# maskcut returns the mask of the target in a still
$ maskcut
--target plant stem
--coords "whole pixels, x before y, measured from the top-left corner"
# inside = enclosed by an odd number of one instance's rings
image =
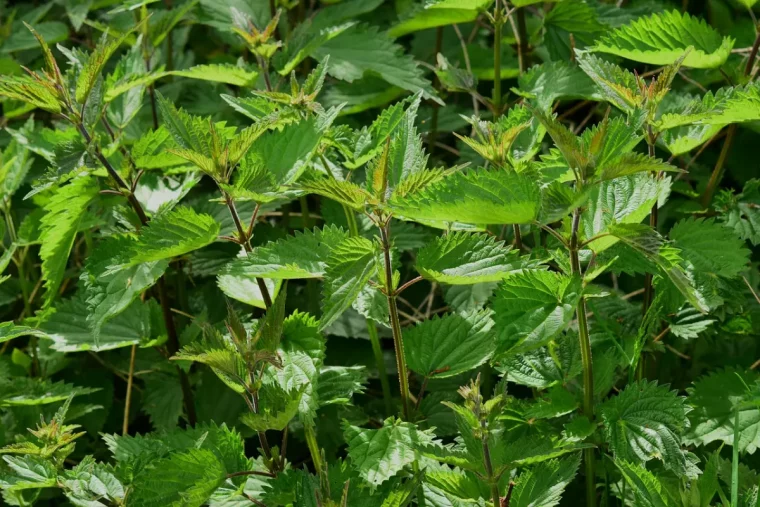
[[[490,490],[493,503],[493,507],[501,507],[500,496],[498,488],[498,482],[494,476],[490,453],[490,448],[488,442],[488,433],[485,426],[486,425],[485,421],[481,421],[481,430],[482,434],[481,439],[484,467],[486,471],[488,481],[490,486]]]
[[[134,375],[136,353],[137,345],[132,345],[131,349],[130,362],[127,383],[127,387],[123,419],[122,430],[122,435],[128,435],[129,423],[129,416],[131,403],[131,399]]]
[[[583,408],[584,415],[593,423],[594,417],[594,394],[592,354],[586,312],[585,297],[581,296],[578,302],[576,311],[581,355],[583,370],[584,393]],[[595,470],[595,455],[593,449],[585,449],[584,454],[586,477],[586,503],[588,507],[595,507],[596,503]],[[578,251],[578,231],[580,223],[580,209],[576,207],[573,217],[570,245],[570,254],[572,273],[576,276],[582,276]]]
[[[653,276],[650,272],[645,275],[645,288],[643,306],[643,313],[645,316],[653,300]],[[647,133],[648,153],[650,158],[654,158],[655,154],[654,137],[651,126],[647,126]],[[650,213],[650,225],[656,232],[658,223],[658,202],[655,202]]]
[[[428,150],[429,154],[432,154],[434,150],[437,137],[439,114],[439,110],[440,106],[437,102],[433,102],[432,109],[431,125],[428,137]],[[438,27],[436,33],[436,40],[433,58],[435,66],[437,61],[437,56],[441,51],[442,47],[443,27]],[[440,89],[440,80],[436,77],[434,88]]]
[[[272,458],[271,448],[268,442],[268,439],[264,431],[257,431],[262,450],[267,460],[271,460]],[[258,393],[254,391],[251,396],[252,405],[251,406],[253,413],[258,414],[260,410],[259,409],[259,402]],[[277,464],[273,463],[273,468],[277,469]]]
[[[393,412],[393,407],[391,391],[381,344],[376,325],[371,319],[366,319],[367,328],[380,381],[387,416]],[[350,237],[359,237],[358,225],[354,211],[344,204],[343,208],[349,231]],[[334,178],[333,174],[330,170],[325,155],[319,154],[324,167],[329,176]]]
[[[737,405],[735,409],[734,420],[733,445],[732,450],[732,463],[731,486],[731,507],[738,507],[739,460],[739,440],[740,436],[739,425],[739,406]]]
[[[501,0],[496,0],[494,10],[494,46],[493,50],[494,72],[494,83],[492,99],[493,113],[497,119],[501,113],[501,99],[502,95],[501,90],[501,53],[502,31],[502,23]]]
[[[410,413],[409,410],[410,397],[408,379],[408,374],[405,357],[402,333],[399,318],[396,297],[393,287],[393,271],[390,254],[390,217],[387,222],[380,227],[380,231],[384,257],[385,279],[385,285],[396,358],[397,369],[399,378],[399,383],[402,405],[402,412],[404,420],[409,420]]]
[[[519,72],[522,73],[526,72],[528,65],[528,42],[526,20],[524,7],[516,8],[517,27],[518,31],[517,38],[518,60]]]
[[[234,223],[238,231],[239,239],[247,253],[252,253],[252,248],[250,242],[250,238],[243,226],[238,213],[233,199],[226,191],[222,191],[223,196],[227,205]],[[269,309],[272,305],[272,301],[271,296],[265,283],[262,278],[256,278],[256,281],[260,290],[266,309]]]
[[[316,435],[314,428],[311,424],[304,424],[304,432],[307,446],[311,455],[315,470],[317,476],[322,477],[323,465],[321,457],[321,453],[318,444]]]
[[[147,225],[149,220],[144,210],[129,186],[114,168],[103,154],[99,146],[94,146],[96,156],[111,177],[124,194],[143,226]],[[179,350],[179,341],[168,299],[164,274],[157,280],[158,297],[162,312],[163,319],[167,330],[167,348],[171,356]],[[188,423],[193,427],[196,423],[196,416],[193,392],[186,372],[177,365],[177,370],[183,394],[183,398],[188,418]],[[88,145],[92,143],[92,138],[83,123],[79,122],[76,126]]]

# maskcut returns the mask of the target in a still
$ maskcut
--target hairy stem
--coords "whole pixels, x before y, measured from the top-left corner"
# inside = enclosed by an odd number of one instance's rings
[[[529,63],[528,60],[528,41],[526,21],[525,12],[525,8],[521,7],[516,9],[517,29],[518,29],[517,40],[518,59],[519,71],[521,74],[526,72]]]
[[[402,405],[402,412],[404,420],[409,420],[410,412],[409,413],[410,396],[408,380],[408,373],[406,363],[402,334],[398,312],[396,297],[393,288],[393,271],[390,254],[390,218],[387,222],[380,227],[381,239],[383,248],[385,275],[385,285],[394,345]]]
[[[367,328],[380,381],[387,416],[393,412],[393,405],[391,391],[380,340],[376,325],[371,319],[366,319]],[[350,237],[359,237],[358,224],[356,218],[356,214],[348,206],[342,205],[348,226]],[[326,172],[330,177],[334,177],[329,168],[328,162],[323,154],[319,154]]]
[[[147,225],[149,220],[143,208],[127,183],[119,174],[103,154],[99,146],[94,146],[96,156],[127,199],[143,226]],[[158,297],[162,312],[163,319],[167,330],[167,348],[171,356],[179,350],[179,340],[168,299],[164,274],[157,280]],[[189,380],[185,371],[177,367],[178,374],[183,394],[183,399],[189,423],[193,427],[196,423],[196,416],[194,398]],[[76,127],[88,145],[92,143],[92,138],[83,123],[79,122]]]
[[[501,507],[500,496],[498,486],[498,480],[494,477],[494,473],[490,453],[490,447],[488,441],[488,433],[485,427],[485,421],[481,421],[481,431],[482,433],[481,440],[483,456],[483,462],[490,488],[491,495],[493,503],[493,507]]]
[[[502,23],[501,1],[496,0],[494,10],[494,42],[493,46],[494,78],[494,82],[492,98],[492,103],[494,111],[494,115],[497,119],[500,116],[502,107],[501,102],[502,93],[501,90],[501,54],[502,32]]]
[[[304,424],[304,432],[306,441],[315,469],[316,475],[322,477],[323,467],[321,452],[319,448],[314,427],[310,424]]]
[[[643,306],[643,313],[645,316],[651,304],[653,299],[653,276],[650,272],[645,275],[645,288]],[[648,126],[647,131],[648,153],[650,158],[654,158],[655,154],[654,137],[651,126]],[[655,230],[657,229],[658,219],[658,202],[655,202],[650,213],[650,226]]]
[[[127,387],[124,412],[123,417],[122,432],[123,436],[128,434],[129,426],[129,417],[130,411],[132,390],[133,384],[137,345],[132,345],[131,349],[129,369],[127,383]]]
[[[440,106],[437,102],[433,102],[432,107],[431,127],[428,136],[428,150],[429,154],[433,153],[437,139],[439,115],[439,110]],[[438,27],[436,33],[436,39],[433,60],[434,60],[433,64],[436,64],[437,55],[441,52],[442,47],[443,27]],[[436,76],[435,85],[436,90],[440,88],[440,81]]]
[[[583,372],[584,398],[583,403],[583,413],[590,421],[594,421],[594,400],[593,367],[591,346],[586,312],[585,297],[581,296],[578,302],[576,311]],[[595,470],[595,455],[593,449],[585,449],[584,456],[586,479],[586,507],[595,507],[596,503]],[[580,221],[580,209],[578,208],[574,211],[570,244],[570,253],[572,273],[576,276],[582,276],[578,248],[578,232]]]
[[[222,191],[223,196],[227,205],[234,223],[238,232],[239,239],[247,253],[252,253],[252,248],[250,242],[250,235],[248,234],[241,221],[233,199],[227,192]],[[256,278],[256,281],[261,293],[266,309],[270,308],[272,304],[271,296],[263,278]]]

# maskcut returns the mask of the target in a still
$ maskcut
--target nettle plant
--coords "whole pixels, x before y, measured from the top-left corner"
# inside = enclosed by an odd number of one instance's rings
[[[751,0],[711,3],[706,24],[701,5],[480,0],[172,1],[53,2],[3,6],[0,54],[3,135],[0,139],[0,207],[3,213],[0,294],[0,488],[5,505],[394,507],[548,507],[559,505],[672,507],[755,506],[759,503],[760,389],[760,301],[753,249],[760,241],[760,180],[753,178],[760,106],[756,59],[760,43]]]

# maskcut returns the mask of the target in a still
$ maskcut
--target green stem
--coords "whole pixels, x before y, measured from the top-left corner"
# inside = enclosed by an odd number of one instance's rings
[[[645,288],[643,306],[643,313],[645,316],[653,300],[653,277],[651,273],[647,273],[645,276]],[[650,158],[654,158],[655,154],[654,137],[651,126],[647,126],[647,132],[648,152]],[[655,230],[657,229],[658,219],[658,202],[655,202],[650,213],[650,226]]]
[[[393,405],[391,391],[380,340],[376,325],[371,319],[366,319],[367,328],[379,377],[381,384],[386,412],[389,416],[393,411]],[[354,211],[347,206],[343,205],[344,212],[348,226],[350,237],[359,237],[358,225]],[[330,177],[334,177],[332,173],[329,169],[328,163],[324,155],[319,154],[326,171]]]
[[[583,406],[583,413],[590,421],[594,421],[594,395],[592,355],[590,338],[586,312],[585,297],[581,296],[578,302],[576,311],[581,355],[583,370],[584,395]],[[586,477],[586,507],[596,507],[595,463],[595,455],[593,449],[585,449],[584,454]],[[578,248],[578,231],[580,223],[580,210],[578,207],[574,212],[571,232],[570,249],[571,267],[574,275],[582,277]]]
[[[493,503],[493,507],[500,507],[501,505],[500,496],[498,488],[498,481],[494,476],[488,441],[488,433],[485,427],[485,421],[481,421],[481,427],[482,435],[481,439],[483,456],[484,467],[486,471],[488,481],[490,486],[490,490]]]
[[[524,8],[521,7],[516,9],[517,26],[518,32],[517,36],[518,42],[517,46],[518,52],[518,60],[519,72],[522,73],[526,72],[528,65],[528,41],[526,21]]]
[[[402,405],[402,412],[404,420],[409,420],[410,392],[409,394],[408,374],[404,350],[403,340],[398,311],[396,298],[393,285],[393,271],[390,254],[390,238],[389,240],[390,218],[388,221],[380,227],[381,240],[383,248],[385,275],[385,286],[393,338],[399,382]]]
[[[494,115],[497,119],[501,113],[501,53],[502,31],[503,19],[502,21],[501,0],[496,0],[494,11],[494,53],[493,57],[494,65],[494,83],[492,101]]]
[[[431,156],[434,150],[438,132],[439,112],[440,105],[435,101],[432,106],[431,128],[428,137],[428,151]],[[436,33],[436,40],[433,58],[433,64],[436,66],[437,56],[441,51],[442,47],[443,27],[438,27]],[[440,90],[440,80],[436,77],[434,86],[436,90]]]
[[[322,477],[323,465],[321,457],[321,452],[318,445],[316,434],[314,427],[310,424],[304,424],[304,432],[307,446],[311,455],[317,477],[318,476]]]
[[[740,436],[739,425],[739,406],[737,405],[735,409],[734,420],[733,445],[732,450],[732,465],[731,488],[731,507],[738,507],[739,460],[739,440]]]

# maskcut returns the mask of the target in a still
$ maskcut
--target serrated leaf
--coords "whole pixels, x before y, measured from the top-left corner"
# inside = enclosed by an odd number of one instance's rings
[[[643,97],[638,83],[634,74],[587,51],[577,50],[576,55],[580,68],[590,77],[604,99],[624,111],[629,113],[643,104]]]
[[[760,244],[760,179],[751,179],[745,184],[741,193],[735,194],[729,190],[724,190],[716,197],[716,209],[720,211],[719,219],[728,227],[736,232],[742,239],[750,241],[754,245]]]
[[[333,322],[348,308],[358,296],[360,291],[368,281],[374,272],[376,250],[374,244],[369,240],[359,237],[354,237],[345,240],[336,246],[328,258],[325,271],[322,303],[323,313],[320,323],[320,330],[324,330]]]
[[[721,66],[727,59],[733,47],[734,41],[731,37],[723,37],[703,20],[673,10],[640,18],[627,25],[615,29],[603,35],[592,49],[599,52],[609,53],[639,62],[660,65],[670,65],[680,58],[689,47],[693,48],[683,61],[683,66],[695,68],[715,68]]]
[[[82,296],[75,296],[74,298],[62,301],[54,307],[54,312],[48,315],[40,327],[46,338],[52,340],[52,348],[60,352],[92,351],[96,352],[140,344],[149,345],[152,339],[159,339],[165,331],[156,319],[160,309],[155,301],[146,303],[136,301],[120,314],[104,323],[97,334],[92,331],[88,318],[90,311]]]
[[[305,386],[295,389],[285,390],[277,384],[265,384],[259,391],[260,404],[258,413],[246,413],[241,418],[242,423],[256,431],[262,431],[273,430],[282,431],[297,414]]]
[[[403,331],[404,350],[410,369],[427,377],[443,378],[457,375],[475,368],[485,363],[491,356],[495,349],[493,322],[490,311],[483,310],[461,314],[450,314],[424,321]]]
[[[283,279],[318,278],[324,276],[328,260],[333,249],[348,237],[348,233],[335,226],[328,226],[322,229],[306,230],[304,232],[296,231],[295,235],[254,248],[252,252],[245,257],[239,257],[225,266],[221,273],[238,276]]]
[[[314,193],[326,197],[357,211],[363,210],[366,203],[372,199],[370,194],[357,184],[349,181],[342,181],[327,177],[310,179],[303,181],[298,184],[298,188],[308,193]]]
[[[649,471],[637,464],[615,460],[614,463],[620,471],[624,479],[632,489],[638,505],[642,507],[672,507],[674,504],[670,499],[664,487],[658,478]]]
[[[685,442],[696,445],[705,445],[717,441],[736,446],[734,438],[734,419],[737,406],[739,413],[739,440],[738,444],[740,452],[754,453],[760,445],[760,409],[756,404],[744,403],[752,399],[752,393],[747,391],[747,386],[754,386],[759,378],[754,372],[729,368],[704,376],[694,382],[689,391],[688,404],[694,408],[689,414],[691,427],[685,437]]]
[[[670,390],[668,386],[660,386],[655,382],[640,381],[628,385],[622,392],[606,401],[599,409],[604,425],[605,437],[616,459],[633,463],[644,463],[653,459],[661,459],[667,468],[678,474],[686,474],[686,459],[681,447],[680,433],[684,430],[687,411],[684,398],[678,397],[676,392]]]
[[[187,78],[228,84],[236,86],[245,87],[253,85],[258,77],[258,73],[232,64],[204,64],[194,66],[187,69],[170,71],[168,74],[179,76]]]
[[[5,473],[0,476],[0,485],[4,490],[15,491],[55,487],[57,484],[57,471],[54,465],[48,460],[34,456],[3,456],[3,459],[11,472],[10,474]]]
[[[365,367],[361,366],[348,367],[342,366],[324,366],[320,368],[319,375],[317,382],[317,397],[320,407],[335,404],[342,405],[351,403],[354,394],[364,392],[364,386],[367,382],[367,372]]]
[[[64,401],[70,397],[90,394],[99,390],[98,388],[87,388],[77,387],[62,381],[55,382],[48,380],[22,377],[7,379],[0,379],[0,406],[6,407],[17,406],[36,406]]]
[[[385,420],[382,428],[376,430],[357,427],[346,423],[343,428],[345,438],[348,444],[348,453],[354,468],[365,481],[374,486],[378,486],[397,474],[406,466],[412,464],[416,459],[416,449],[433,441],[429,433],[418,430],[414,424],[390,418]]]
[[[128,260],[129,265],[153,262],[183,255],[206,246],[216,241],[219,234],[220,226],[210,215],[196,213],[191,207],[179,206],[167,212],[160,214],[152,220],[141,230],[137,240],[133,245]]]
[[[431,28],[455,24],[473,22],[481,13],[485,11],[493,0],[439,0],[409,7],[410,12],[406,13],[399,23],[393,26],[388,33],[391,37],[399,37],[414,32]]]
[[[329,54],[330,59],[329,74],[336,78],[351,82],[370,74],[377,75],[389,83],[403,89],[413,92],[421,91],[426,99],[430,99],[442,104],[428,80],[424,78],[422,70],[410,56],[404,54],[402,48],[387,35],[379,32],[376,27],[363,25],[349,28],[336,37],[326,42],[314,52],[314,56],[320,60]]]
[[[101,77],[101,73],[106,64],[115,51],[130,37],[132,31],[128,31],[115,38],[109,38],[107,33],[104,33],[94,50],[88,55],[87,59],[84,63],[77,79],[76,88],[76,99],[79,104],[85,104],[97,81]]]
[[[535,179],[518,173],[501,170],[491,170],[480,169],[464,172],[458,172],[446,178],[435,181],[416,192],[411,192],[402,197],[393,197],[389,203],[391,208],[399,215],[411,220],[427,220],[439,222],[458,222],[481,224],[529,223],[536,217],[539,205],[539,190]]]
[[[53,86],[41,81],[25,76],[0,76],[0,96],[19,101],[52,113],[60,113],[61,107],[58,99],[58,95]]]
[[[581,284],[579,279],[553,272],[533,270],[507,276],[495,293],[493,301],[494,317],[498,332],[497,339],[497,355],[523,353],[537,348],[545,344],[566,328],[575,313],[576,305],[581,294]]]
[[[40,256],[42,260],[42,274],[46,288],[45,303],[48,307],[56,296],[64,275],[70,252],[81,221],[89,205],[97,196],[99,188],[95,180],[88,178],[82,177],[59,189],[45,206],[46,213],[41,220],[41,227],[40,240],[42,244],[40,251]]]
[[[211,495],[226,479],[227,472],[224,465],[214,453],[205,449],[190,449],[184,452],[174,454],[167,458],[157,460],[135,477],[132,485],[133,489],[128,497],[127,505],[145,507],[171,506],[176,507],[199,507],[205,504]]]
[[[508,247],[503,242],[485,234],[470,234],[463,232],[455,232],[437,238],[418,251],[415,267],[418,272],[428,280],[455,285],[462,285],[500,281],[507,275],[536,265],[520,257],[519,252]]]
[[[597,90],[594,80],[582,72],[579,68],[564,61],[553,61],[534,66],[518,77],[519,91],[521,95],[532,98],[536,101],[539,108],[545,111],[552,107],[555,101],[561,99],[574,99],[597,100],[601,98],[601,94]]]
[[[680,256],[691,263],[699,273],[715,275],[728,278],[732,278],[737,276],[746,269],[750,256],[750,252],[743,241],[736,237],[732,230],[718,223],[713,219],[698,219],[690,218],[677,222],[670,231],[670,237],[673,243],[681,251]]]
[[[580,463],[580,453],[573,456],[544,462],[520,474],[512,491],[512,495],[510,499],[510,507],[552,507],[558,504],[565,489],[575,476]]]

